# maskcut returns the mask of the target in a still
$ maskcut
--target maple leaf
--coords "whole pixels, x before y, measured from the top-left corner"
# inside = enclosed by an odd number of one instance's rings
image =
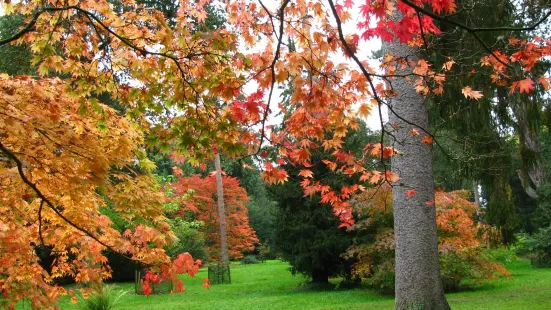
[[[511,86],[511,91],[513,91],[518,88],[520,91],[520,93],[524,93],[523,92],[527,94],[534,90],[534,84],[535,84],[533,80],[529,78],[527,78],[525,79],[513,82]]]
[[[452,66],[456,63],[453,59],[451,59],[449,60],[443,64],[442,69],[447,71],[451,70]]]
[[[416,194],[416,191],[412,189],[413,190],[408,190],[406,193],[406,197],[408,197],[408,198]]]
[[[549,88],[549,80],[551,80],[547,77],[542,76],[538,78],[538,82],[543,86],[544,90],[548,90]]]
[[[396,154],[397,153],[395,149],[392,147],[386,147],[382,149],[384,150],[383,151],[382,156],[383,158],[387,158],[392,156]]]
[[[330,169],[332,171],[333,171],[337,168],[337,164],[336,163],[329,160],[324,160],[326,159],[322,160],[323,163],[327,165]]]
[[[303,177],[306,178],[313,178],[313,172],[310,170],[300,170],[300,173],[299,171],[298,175]]]
[[[363,118],[366,119],[368,118],[371,113],[371,106],[368,106],[370,105],[363,103],[358,109],[358,115]]]
[[[433,141],[432,137],[428,136],[423,136],[421,140],[422,142],[423,143],[429,145],[433,143]]]
[[[178,167],[175,166],[172,168],[174,175],[178,176],[178,177],[183,175],[183,171]]]
[[[465,86],[467,87],[462,88],[462,93],[467,99],[471,98],[477,100],[483,97],[483,95],[481,91],[477,91],[473,90],[470,86]]]

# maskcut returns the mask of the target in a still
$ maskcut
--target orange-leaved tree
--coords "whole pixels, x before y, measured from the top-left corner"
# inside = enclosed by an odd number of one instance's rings
[[[450,192],[436,191],[435,196],[436,219],[438,230],[438,248],[440,259],[441,274],[444,287],[447,291],[460,289],[461,281],[470,280],[479,282],[489,280],[501,276],[508,276],[509,272],[485,251],[488,237],[488,225],[476,222],[475,217],[479,216],[481,211],[479,206],[468,200],[470,193],[464,190]],[[394,278],[395,267],[394,258],[395,244],[394,240],[392,191],[391,186],[385,185],[375,189],[370,189],[363,193],[354,197],[352,201],[354,211],[359,219],[351,229],[357,231],[364,241],[350,248],[348,254],[356,256],[358,260],[353,269],[356,276],[366,279],[377,289],[393,291],[395,283]]]
[[[177,182],[173,184],[174,193],[178,196],[189,195],[186,199],[182,200],[182,207],[177,216],[185,217],[190,216],[195,220],[204,222],[200,229],[205,235],[208,252],[211,259],[220,260],[220,235],[218,211],[217,212],[216,181],[214,175],[210,175],[203,178],[199,175],[193,175],[189,177],[184,177],[179,175]],[[248,217],[248,211],[245,204],[249,199],[244,188],[240,187],[238,179],[232,177],[224,176],[222,179],[224,194],[224,203],[226,211],[227,231],[228,253],[231,259],[239,259],[243,257],[243,253],[254,250],[255,245],[258,241],[255,231],[250,227]]]
[[[109,277],[110,271],[103,251],[109,249],[150,265],[168,264],[169,260],[162,247],[175,239],[164,215],[162,205],[165,200],[153,175],[147,170],[150,164],[139,147],[143,141],[143,137],[133,124],[110,108],[93,100],[77,100],[67,92],[70,85],[56,78],[36,80],[29,77],[12,78],[0,74],[0,180],[2,188],[0,192],[0,280],[4,297],[3,306],[12,306],[17,299],[30,298],[33,308],[50,308],[65,290],[51,285],[54,278],[70,276],[78,282],[96,284]],[[142,223],[122,234],[112,227],[112,221],[99,210],[106,205],[105,199],[110,200],[110,206],[126,220]],[[50,275],[41,267],[35,249],[38,245],[50,248],[54,259]],[[78,113],[83,109],[88,109],[88,113]]]

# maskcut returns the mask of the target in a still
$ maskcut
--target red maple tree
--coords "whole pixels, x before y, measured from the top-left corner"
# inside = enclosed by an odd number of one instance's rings
[[[216,186],[215,177],[211,175],[203,178],[199,175],[193,175],[189,177],[178,176],[178,180],[173,186],[176,196],[183,196],[191,190],[192,192],[189,198],[182,200],[182,207],[178,215],[181,216],[190,216],[199,221],[205,222],[200,229],[205,235],[208,250],[210,258],[216,260],[220,259],[220,243],[219,220],[216,204]],[[244,188],[241,187],[237,178],[223,176],[224,200],[226,211],[228,251],[231,259],[239,259],[243,257],[243,252],[252,251],[255,245],[258,241],[255,231],[250,227],[248,217],[248,211],[245,204],[249,199]]]

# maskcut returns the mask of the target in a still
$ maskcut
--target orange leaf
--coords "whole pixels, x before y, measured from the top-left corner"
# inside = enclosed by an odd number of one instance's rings
[[[433,143],[433,139],[429,136],[423,136],[421,142],[422,140],[422,143],[429,145]]]
[[[408,198],[416,194],[416,191],[414,190],[410,190],[406,192],[406,197],[408,197]]]
[[[514,82],[513,82],[511,87],[512,89],[513,90],[519,87],[520,93],[530,93],[534,88],[534,84],[535,84],[533,80],[529,78],[527,78],[522,80]]]
[[[300,170],[299,174],[297,175],[302,176],[305,178],[313,178],[313,172],[310,170],[306,170],[306,169],[304,170]]]
[[[467,86],[462,89],[462,93],[467,99],[471,98],[477,100],[483,97],[483,95],[481,91],[479,91],[471,90],[473,89],[469,86]]]

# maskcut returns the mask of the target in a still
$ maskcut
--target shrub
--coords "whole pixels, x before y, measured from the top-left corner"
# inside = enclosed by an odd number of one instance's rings
[[[176,258],[179,254],[188,253],[195,259],[206,260],[208,257],[208,253],[206,248],[204,234],[199,230],[203,226],[203,222],[187,222],[180,218],[175,218],[170,220],[171,227],[173,231],[178,239],[176,242],[166,247],[165,249],[167,253],[172,259]]]
[[[540,268],[551,268],[551,184],[546,184],[539,189],[538,206],[533,216],[535,225],[539,229],[531,235],[525,234],[518,235],[518,253],[526,256],[531,259],[533,267]]]
[[[480,281],[508,275],[507,270],[501,265],[507,257],[504,253],[492,255],[481,245],[486,242],[488,226],[475,223],[473,219],[476,213],[480,211],[477,205],[467,200],[468,191],[443,192],[439,191],[436,195],[435,203],[437,218],[441,275],[445,291],[453,291],[461,288],[465,280]],[[351,229],[358,231],[362,243],[349,249],[348,255],[354,255],[358,260],[353,267],[353,273],[365,280],[375,289],[384,292],[393,292],[395,283],[393,212],[392,207],[392,195],[390,186],[383,186],[377,189],[369,190],[353,199],[352,204],[355,213],[359,219]]]
[[[267,241],[258,246],[257,251],[258,249],[258,259],[262,262],[263,262],[269,259],[276,259],[275,254],[271,249]]]
[[[117,305],[121,302],[121,298],[129,292],[125,291],[116,291],[112,285],[104,286],[101,292],[95,292],[90,295],[87,299],[83,299],[83,298],[79,296],[81,300],[80,308],[83,310],[110,310],[115,309]]]
[[[540,228],[537,232],[532,235],[523,234],[519,235],[518,248],[518,252],[520,255],[524,255],[531,259],[533,267],[540,268],[551,268],[551,226],[545,228]]]
[[[248,255],[241,259],[241,264],[257,264],[261,262],[253,255]]]
[[[500,248],[490,249],[485,249],[484,251],[485,255],[486,255],[490,256],[492,260],[498,263],[503,264],[508,264],[514,262],[518,260],[518,257],[515,251],[511,248],[498,247]]]

